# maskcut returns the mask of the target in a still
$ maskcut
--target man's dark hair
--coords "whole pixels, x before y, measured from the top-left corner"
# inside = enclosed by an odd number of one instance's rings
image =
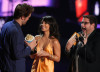
[[[59,31],[58,28],[59,30],[58,25],[54,17],[50,16],[44,16],[43,18],[42,16],[41,23],[43,23],[43,21],[47,24],[51,25],[50,26],[50,33],[49,37],[51,38],[54,37],[58,39],[59,39],[60,33],[59,35]],[[43,34],[42,30],[41,32],[41,27],[39,25],[39,34]]]
[[[93,24],[94,22],[95,26],[95,30],[97,27],[97,20],[95,16],[91,15],[84,15],[83,18],[88,18],[90,22],[90,24]]]
[[[14,14],[14,19],[17,19],[23,16],[26,17],[35,10],[34,9],[32,6],[31,6],[25,3],[23,4],[18,4],[15,9]]]

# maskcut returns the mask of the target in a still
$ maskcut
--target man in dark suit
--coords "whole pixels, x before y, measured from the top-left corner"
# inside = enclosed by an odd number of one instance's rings
[[[71,72],[98,72],[96,71],[100,72],[100,67],[99,69],[100,61],[100,33],[98,33],[96,27],[97,29],[97,21],[95,16],[91,15],[84,15],[81,24],[82,31],[84,35],[82,36],[83,38],[83,40],[80,40],[78,41],[76,46],[73,46],[74,42],[75,42],[75,38],[73,39],[69,39],[66,45],[66,51],[74,58],[72,58],[74,62],[73,64],[74,64],[71,69]]]
[[[25,57],[28,56],[33,52],[34,52],[34,49],[36,45],[36,40],[34,40],[30,43],[27,43],[26,41],[27,47],[24,42],[24,38],[21,28],[22,25],[26,24],[26,23],[29,19],[31,15],[31,14],[33,11],[34,10],[32,6],[29,5],[24,3],[25,4],[18,4],[15,9],[14,14],[14,20],[8,22],[3,25],[1,32],[1,41],[2,55],[3,53],[2,60],[2,69],[1,67],[2,72],[25,72]]]

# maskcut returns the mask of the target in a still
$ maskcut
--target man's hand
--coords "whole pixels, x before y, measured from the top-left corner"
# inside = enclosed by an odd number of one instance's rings
[[[72,46],[73,46],[76,41],[76,39],[74,38],[70,38],[67,43],[66,46],[66,50],[69,51]]]
[[[34,48],[35,48],[37,44],[36,40],[33,40],[33,41],[29,43],[26,41],[25,42],[29,47],[30,45],[31,50],[35,51],[34,50]]]

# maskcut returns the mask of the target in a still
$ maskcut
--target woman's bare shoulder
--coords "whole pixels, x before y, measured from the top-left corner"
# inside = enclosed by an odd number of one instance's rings
[[[58,44],[59,42],[59,40],[55,38],[54,38],[52,39],[51,39],[53,44]]]

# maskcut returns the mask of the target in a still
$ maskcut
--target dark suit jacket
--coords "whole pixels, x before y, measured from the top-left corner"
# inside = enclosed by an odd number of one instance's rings
[[[79,72],[100,72],[100,33],[97,32],[97,30],[94,30],[90,35],[88,38],[87,43],[84,47],[80,48],[78,52],[79,54]]]
[[[84,47],[80,47],[77,51],[77,47],[79,46],[73,46],[70,51],[71,52],[66,53],[68,54],[70,59],[71,59],[71,63],[70,67],[69,72],[75,72],[76,68],[75,63],[76,65],[75,61],[76,55],[75,57],[76,53],[77,52],[79,56],[78,62],[78,66],[79,72],[100,72],[100,33],[97,32],[97,30],[94,30],[89,36],[87,42],[87,43]]]
[[[31,49],[30,47],[25,47],[24,41],[24,37],[20,26],[17,22],[13,20],[13,21],[8,22],[5,24],[4,25],[2,28],[1,35],[2,49],[2,55],[3,53],[2,58],[2,62],[3,66],[2,64],[2,70],[4,70],[4,72],[25,72],[25,57],[29,55],[30,55]]]

